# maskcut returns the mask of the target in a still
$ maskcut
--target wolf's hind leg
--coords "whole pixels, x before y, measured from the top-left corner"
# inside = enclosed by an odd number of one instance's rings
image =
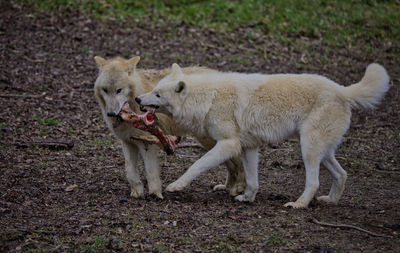
[[[298,198],[296,202],[290,202],[284,205],[296,208],[303,208],[307,207],[309,203],[315,195],[319,187],[319,178],[320,165],[321,160],[335,178],[329,195],[329,199],[325,196],[319,199],[331,202],[337,201],[340,197],[343,191],[346,178],[346,173],[340,166],[334,157],[334,151],[340,142],[341,138],[347,130],[350,124],[350,119],[351,113],[349,105],[339,100],[337,101],[332,101],[332,103],[320,108],[309,115],[307,121],[303,123],[300,132],[300,139],[302,155],[306,169],[306,180],[305,189],[302,195]]]
[[[246,188],[243,195],[238,195],[235,199],[239,201],[246,201],[253,202],[257,193],[259,188],[258,173],[258,148],[254,149],[247,149],[243,151],[242,158],[244,169],[246,181]]]
[[[329,152],[322,162],[324,165],[330,172],[333,178],[334,179],[330,190],[329,195],[321,196],[317,198],[317,200],[322,201],[329,203],[337,204],[344,190],[347,177],[347,173],[346,172],[340,165],[334,156],[334,152],[332,151],[333,152]]]
[[[231,196],[236,196],[243,192],[244,191],[246,186],[245,175],[243,166],[242,161],[239,156],[235,156],[225,162],[225,164],[228,170],[227,176],[225,184],[216,185],[213,189],[214,191],[219,190],[228,190]]]
[[[306,208],[315,195],[319,187],[319,179],[320,163],[326,149],[326,145],[322,142],[316,140],[320,139],[320,133],[317,131],[315,131],[301,136],[301,147],[302,155],[306,170],[306,177],[305,188],[301,196],[294,202],[289,202],[284,205],[285,207],[302,208]]]
[[[133,144],[122,141],[122,146],[125,160],[125,164],[126,176],[131,188],[131,196],[136,198],[140,197],[144,195],[144,191],[142,182],[141,182],[139,174],[136,167],[137,166],[138,154],[138,148]]]

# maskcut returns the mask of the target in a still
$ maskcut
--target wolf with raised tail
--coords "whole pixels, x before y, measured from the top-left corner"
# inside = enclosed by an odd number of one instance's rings
[[[258,175],[258,150],[261,144],[280,142],[292,136],[297,136],[300,140],[301,150],[306,171],[305,190],[295,202],[286,203],[285,206],[296,208],[306,208],[319,189],[319,172],[321,163],[328,169],[334,180],[328,195],[320,196],[318,200],[337,204],[343,192],[347,174],[335,158],[335,151],[350,125],[351,111],[352,107],[372,108],[379,103],[389,88],[389,77],[385,69],[377,64],[369,65],[361,81],[346,88],[320,75],[308,74],[276,74],[272,75],[212,72],[186,74],[177,64],[173,64],[171,74],[163,78],[151,92],[138,96],[137,101],[143,106],[152,106],[165,113],[171,115],[174,122],[196,136],[206,135],[212,137],[217,144],[196,162],[177,180],[167,187],[166,191],[180,191],[200,174],[235,156],[241,155],[246,177],[246,190],[235,198],[239,201],[253,201],[259,188]]]

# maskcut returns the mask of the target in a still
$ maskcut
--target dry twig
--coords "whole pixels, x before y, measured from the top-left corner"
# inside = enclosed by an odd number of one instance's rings
[[[29,94],[0,94],[0,97],[5,98],[39,98],[43,96],[43,94],[39,95]]]
[[[400,171],[396,170],[383,170],[377,169],[373,171],[376,172],[385,173],[400,174]]]
[[[49,235],[56,234],[56,232],[50,231],[39,230],[27,229],[22,229],[18,228],[17,230],[24,233],[31,234],[35,234],[33,233],[40,234],[45,234]]]
[[[39,146],[46,147],[52,149],[71,149],[74,145],[73,141],[63,140],[42,139],[37,139],[29,142],[20,143],[16,143],[17,147],[24,148],[26,148],[32,146]]]
[[[377,234],[364,229],[356,226],[343,224],[333,224],[319,221],[314,218],[312,218],[311,221],[312,222],[319,225],[332,227],[343,228],[347,228],[354,229],[359,231],[364,232],[370,235],[377,237],[382,237],[391,238],[393,237],[381,234]]]
[[[23,58],[31,62],[38,63],[45,62],[45,60],[43,59],[32,59],[26,56],[23,56]]]

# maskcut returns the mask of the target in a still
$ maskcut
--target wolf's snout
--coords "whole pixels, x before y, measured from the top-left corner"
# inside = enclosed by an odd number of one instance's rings
[[[107,116],[111,117],[115,117],[118,115],[114,112],[109,112],[108,111]]]
[[[141,104],[141,99],[138,97],[136,97],[135,100],[138,104]]]

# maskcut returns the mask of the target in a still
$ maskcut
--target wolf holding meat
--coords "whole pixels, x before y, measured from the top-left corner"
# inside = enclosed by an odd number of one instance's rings
[[[119,57],[107,60],[96,55],[95,60],[99,69],[99,73],[95,83],[94,90],[96,99],[100,106],[103,117],[108,127],[121,142],[125,161],[126,176],[131,188],[131,196],[136,197],[144,196],[144,188],[139,176],[137,168],[137,164],[139,156],[143,159],[149,191],[149,194],[153,194],[163,199],[158,157],[159,148],[156,144],[147,146],[143,142],[131,139],[132,136],[149,134],[140,130],[134,128],[127,123],[123,123],[114,128],[118,120],[117,116],[123,105],[127,102],[136,113],[140,113],[140,107],[134,102],[135,97],[152,90],[157,83],[164,77],[171,72],[171,69],[155,70],[144,70],[135,68],[141,58],[138,56],[128,59],[124,59]],[[245,186],[244,174],[242,164],[239,157],[233,157],[225,163],[228,168],[228,176],[225,184],[215,186],[214,190],[228,189],[231,195],[236,196],[244,190]],[[179,135],[183,133],[181,128],[179,128],[171,118],[162,114],[157,114],[161,128],[168,134]],[[215,141],[207,135],[196,136],[199,141],[206,149],[210,149],[215,145]],[[213,72],[213,70],[199,67],[192,67],[181,70],[187,74],[194,73]]]

